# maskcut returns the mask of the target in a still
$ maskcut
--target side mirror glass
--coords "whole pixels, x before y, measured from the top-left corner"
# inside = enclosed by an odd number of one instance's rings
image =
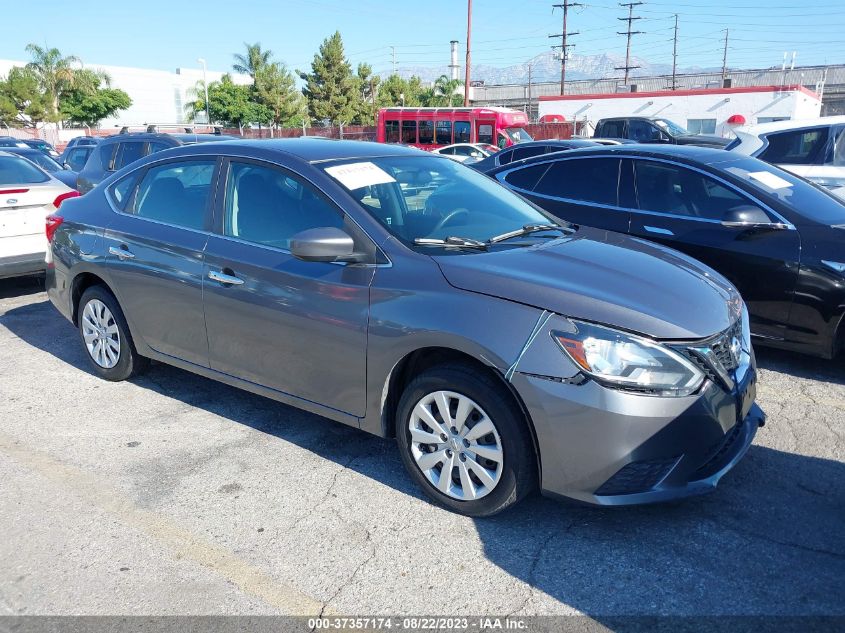
[[[293,236],[291,240],[291,254],[295,257],[304,261],[327,262],[351,262],[357,259],[354,253],[354,242],[352,237],[342,230],[334,227],[319,227],[302,231]]]

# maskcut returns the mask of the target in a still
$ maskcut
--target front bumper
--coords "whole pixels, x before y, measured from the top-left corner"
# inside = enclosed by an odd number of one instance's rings
[[[517,373],[513,381],[531,415],[537,437],[541,464],[541,486],[544,494],[567,497],[598,505],[625,505],[658,502],[700,494],[713,490],[721,478],[743,458],[758,429],[765,421],[765,414],[753,401],[756,389],[756,372],[752,365],[731,393],[710,380],[696,395],[679,398],[648,396],[605,387],[591,380],[577,384]]]

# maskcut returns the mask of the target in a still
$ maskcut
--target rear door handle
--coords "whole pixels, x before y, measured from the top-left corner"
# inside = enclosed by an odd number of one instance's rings
[[[242,285],[244,282],[244,280],[234,276],[226,274],[222,272],[211,270],[208,274],[209,279],[216,281],[222,284],[231,285]]]
[[[675,234],[671,230],[663,228],[644,225],[644,229],[648,232],[657,234],[673,236]]]
[[[112,246],[108,250],[109,254],[117,257],[122,260],[135,258],[135,255],[126,248],[121,246],[120,248]]]

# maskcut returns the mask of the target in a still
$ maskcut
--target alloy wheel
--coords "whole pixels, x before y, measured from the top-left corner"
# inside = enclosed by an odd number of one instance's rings
[[[496,487],[501,477],[504,458],[501,439],[493,421],[477,403],[462,394],[449,391],[436,391],[426,395],[413,407],[408,424],[411,441],[411,451],[418,467],[431,484],[442,493],[456,500],[471,501],[484,497]]]

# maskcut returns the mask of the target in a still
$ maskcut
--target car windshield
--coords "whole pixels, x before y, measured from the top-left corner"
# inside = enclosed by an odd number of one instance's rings
[[[47,182],[49,178],[46,173],[24,158],[15,156],[0,156],[0,186],[16,184],[33,184]]]
[[[511,127],[503,130],[513,143],[517,143],[533,141],[533,139],[530,134],[520,127]]]
[[[485,242],[491,238],[530,225],[545,225],[555,222],[528,202],[482,174],[449,159],[432,156],[393,156],[360,161],[350,161],[323,167],[326,173],[351,192],[365,211],[381,223],[388,231],[407,244],[412,245],[417,240],[444,240],[450,237],[473,241]]]
[[[753,188],[775,197],[790,207],[798,214],[814,221],[828,225],[845,225],[845,203],[832,193],[789,172],[757,159],[749,157],[732,157],[731,159],[715,165],[741,179]]]
[[[654,123],[669,133],[670,135],[675,136],[690,135],[691,133],[686,129],[670,120],[664,119],[655,119]]]

